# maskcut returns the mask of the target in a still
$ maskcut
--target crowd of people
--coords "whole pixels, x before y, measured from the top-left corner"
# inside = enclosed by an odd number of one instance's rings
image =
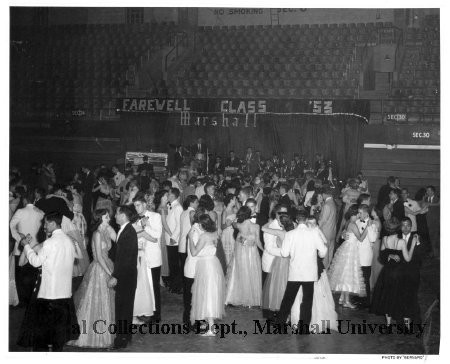
[[[333,292],[339,294],[338,304],[347,309],[367,309],[376,314],[385,316],[388,326],[392,320],[409,325],[420,318],[418,299],[421,261],[427,254],[439,258],[439,201],[433,186],[420,189],[413,200],[397,178],[389,177],[386,185],[381,188],[375,206],[369,193],[368,181],[361,172],[341,187],[337,183],[331,166],[327,167],[322,156],[318,154],[315,168],[311,168],[296,154],[290,173],[280,170],[279,163],[238,163],[230,170],[219,168],[220,160],[210,169],[192,162],[186,169],[182,164],[176,166],[171,175],[158,180],[148,159],[138,166],[127,165],[123,174],[118,166],[91,168],[85,165],[67,181],[59,179],[52,163],[45,163],[27,173],[13,167],[10,172],[10,305],[27,308],[17,344],[37,350],[61,350],[65,344],[82,347],[105,348],[123,348],[132,340],[129,324],[141,325],[162,320],[161,288],[165,287],[174,295],[183,295],[182,323],[190,329],[199,328],[202,335],[214,337],[213,324],[223,318],[226,306],[260,307],[262,316],[273,325],[298,324],[307,331],[328,321],[330,330],[338,330]],[[91,329],[95,320],[102,320],[107,325],[117,323],[118,333],[96,332]],[[72,328],[78,325],[89,329],[78,331]],[[236,156],[230,153],[231,165]]]

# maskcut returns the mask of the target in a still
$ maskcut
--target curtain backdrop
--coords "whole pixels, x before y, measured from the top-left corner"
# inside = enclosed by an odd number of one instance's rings
[[[191,116],[190,125],[181,125],[179,113],[127,113],[122,115],[122,137],[127,151],[142,151],[167,152],[171,156],[174,152],[168,144],[180,144],[188,146],[196,142],[197,138],[202,137],[209,148],[209,152],[226,157],[230,150],[234,150],[239,157],[243,158],[247,147],[251,146],[256,150],[260,150],[263,157],[270,157],[273,152],[291,159],[294,152],[302,154],[312,163],[316,152],[323,153],[325,158],[333,160],[336,164],[340,178],[346,178],[354,175],[361,169],[363,145],[362,136],[362,129],[365,125],[360,118],[349,115],[280,115],[260,114],[256,116],[256,127],[253,127],[253,116],[249,115],[248,127],[245,127],[245,115],[239,115],[238,127],[231,126],[234,115],[228,115],[230,127],[222,127],[222,114],[208,114],[205,127],[201,121],[201,126],[193,125],[195,118]],[[216,116],[217,126],[212,126],[211,119]]]

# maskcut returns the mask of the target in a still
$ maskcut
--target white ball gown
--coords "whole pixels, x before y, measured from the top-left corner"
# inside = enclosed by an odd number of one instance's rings
[[[236,240],[234,254],[231,265],[228,270],[227,275],[227,287],[226,304],[249,306],[261,306],[262,302],[262,277],[261,258],[258,251],[254,237],[246,238],[242,236],[238,236]]]
[[[197,320],[205,320],[209,318],[218,319],[222,319],[225,313],[225,306],[224,302],[225,294],[225,280],[222,267],[216,255],[216,248],[212,243],[208,243],[197,255],[198,259],[196,264],[194,280],[192,288],[192,303],[190,315],[190,319],[192,324]]]
[[[349,235],[349,239],[342,243],[342,244],[336,252],[333,258],[328,274],[329,283],[332,291],[343,292],[347,292],[361,296],[365,295],[365,286],[363,278],[359,255],[358,240],[354,234],[350,232]]]
[[[320,258],[319,263],[319,275],[320,279],[314,283],[314,289],[312,310],[311,321],[311,325],[318,325],[319,331],[333,330],[338,331],[338,316],[335,310],[335,303],[333,298],[326,271],[323,267],[323,264]],[[298,323],[300,319],[301,304],[303,293],[302,287],[300,287],[293,305],[291,309],[291,323]]]
[[[83,347],[103,348],[112,346],[114,339],[114,335],[110,334],[108,330],[108,326],[115,323],[115,309],[114,302],[115,294],[114,289],[107,287],[109,277],[98,261],[95,245],[92,246],[94,259],[90,265],[77,292],[74,295],[74,300],[78,322],[81,328],[81,333],[78,340],[68,342],[68,345]],[[107,231],[100,232],[101,244],[101,251],[100,253],[109,269],[113,272],[113,263],[108,256],[108,252],[111,247],[111,240]],[[92,328],[97,321],[97,334]],[[86,330],[82,331],[85,326]]]

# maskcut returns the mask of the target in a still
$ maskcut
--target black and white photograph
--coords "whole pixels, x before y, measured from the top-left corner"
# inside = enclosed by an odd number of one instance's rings
[[[441,7],[431,3],[375,3],[318,7],[320,3],[298,2],[283,9],[284,2],[206,4],[139,2],[77,4],[62,1],[44,5],[30,1],[4,6],[9,40],[5,70],[9,77],[4,136],[5,155],[9,156],[9,195],[7,280],[9,307],[5,310],[7,354],[63,352],[69,355],[109,353],[107,358],[145,352],[150,360],[160,360],[153,354],[215,354],[208,359],[247,360],[241,354],[261,354],[248,360],[261,361],[266,354],[277,354],[272,360],[331,359],[337,353],[352,361],[369,354],[377,360],[439,360],[446,347],[441,342],[441,258],[445,264],[445,241],[441,252],[441,81]]]

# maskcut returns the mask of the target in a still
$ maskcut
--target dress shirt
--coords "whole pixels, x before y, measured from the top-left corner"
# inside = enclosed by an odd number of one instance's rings
[[[187,257],[185,262],[184,271],[184,276],[188,278],[192,278],[192,280],[195,276],[195,274],[196,264],[198,260],[197,256],[193,257],[190,251],[189,246],[187,246]],[[192,238],[194,246],[196,246],[199,240],[199,238],[202,232],[201,233],[200,227],[198,223],[196,223],[192,225],[193,231]]]
[[[154,242],[148,240],[143,237],[138,237],[138,244],[142,245],[143,253],[145,257],[147,264],[148,268],[153,268],[158,267],[162,265],[161,238],[163,230],[161,216],[159,213],[149,211],[145,211],[144,216],[148,218],[148,221],[144,229],[144,231],[152,237],[158,240]],[[140,219],[138,221],[139,225],[140,225]]]
[[[262,271],[268,273],[271,271],[271,267],[273,260],[276,256],[281,256],[281,248],[278,248],[277,243],[277,238],[275,235],[264,233],[263,238],[264,236],[264,249],[262,257]],[[272,229],[281,230],[282,229],[277,219],[275,219],[267,226]]]
[[[10,224],[11,235],[16,241],[14,249],[14,255],[20,255],[19,244],[21,238],[20,234],[26,235],[30,234],[32,239],[31,244],[31,248],[38,243],[37,239],[37,235],[41,226],[41,223],[44,216],[44,212],[37,208],[32,204],[28,204],[23,208],[17,210],[11,219]]]
[[[408,243],[411,233],[410,233],[406,235],[404,234],[402,234],[402,239],[405,240],[406,243]]]
[[[125,178],[124,174],[123,174],[119,172],[118,172],[114,175],[113,179],[116,187],[120,187],[119,186],[125,179]]]
[[[417,201],[413,200],[408,198],[404,203],[405,209],[406,207],[409,208],[411,211],[416,212],[421,210],[421,209]],[[412,223],[412,227],[411,231],[417,231],[417,226],[416,215],[410,214],[405,211],[405,216],[409,217]]]
[[[288,281],[292,281],[309,282],[318,280],[317,257],[317,252],[322,259],[326,254],[327,248],[319,234],[309,228],[304,224],[299,224],[297,228],[286,233],[281,250],[281,256],[286,257],[290,257]]]
[[[45,241],[41,250],[37,253],[28,245],[25,246],[24,250],[29,261],[32,266],[37,267],[42,266],[42,280],[38,295],[38,298],[49,299],[59,299],[70,298],[72,295],[72,276],[74,261],[76,254],[72,241],[61,229],[53,230],[52,236]]]
[[[177,246],[180,238],[180,219],[183,209],[178,200],[176,200],[171,203],[167,214],[166,221],[169,228],[172,234],[173,235],[169,235],[166,231],[165,236],[166,245],[170,245],[170,239],[174,240],[175,242],[174,246]]]
[[[195,191],[195,195],[197,196],[198,199],[202,198],[200,197],[206,194],[206,193],[204,189],[204,186],[206,185],[200,185],[202,186],[196,187]]]
[[[186,253],[187,245],[187,241],[186,243],[187,236],[191,228],[190,213],[192,211],[196,211],[191,207],[187,207],[189,208],[181,213],[180,218],[180,238],[178,244],[178,252],[181,253]]]

